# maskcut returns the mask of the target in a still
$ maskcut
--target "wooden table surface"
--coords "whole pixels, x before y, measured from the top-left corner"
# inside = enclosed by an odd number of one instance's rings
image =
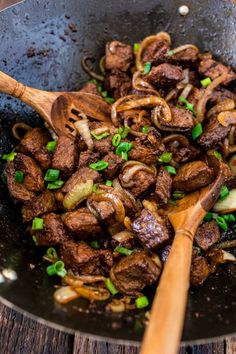
[[[17,312],[6,307],[0,303],[0,353],[3,354],[139,354],[139,349],[132,346],[124,346],[107,343],[102,341],[98,341],[79,335],[72,335],[59,331],[38,323]],[[215,343],[182,348],[179,354],[236,354],[236,338],[230,338]]]

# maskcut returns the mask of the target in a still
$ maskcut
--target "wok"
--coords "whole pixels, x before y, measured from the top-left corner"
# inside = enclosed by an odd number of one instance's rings
[[[26,84],[47,90],[77,90],[88,79],[81,69],[80,62],[83,55],[93,55],[98,60],[103,54],[106,41],[116,39],[132,43],[138,41],[148,35],[164,30],[170,33],[175,46],[186,43],[193,43],[203,50],[209,50],[219,59],[236,67],[236,6],[231,1],[213,0],[185,1],[190,8],[188,17],[181,17],[178,13],[178,6],[183,4],[176,0],[151,0],[147,1],[135,0],[122,0],[118,1],[104,0],[59,0],[55,1],[45,0],[28,0],[16,6],[0,13],[0,34],[1,38],[0,69]],[[140,325],[140,318],[145,314],[135,313],[113,314],[104,312],[101,305],[88,307],[88,303],[84,300],[61,306],[53,302],[54,281],[45,274],[45,265],[41,262],[42,254],[34,247],[21,222],[20,209],[9,198],[6,186],[1,181],[0,196],[0,268],[9,267],[16,270],[18,277],[17,281],[0,284],[0,297],[3,302],[55,327],[68,331],[78,331],[122,342],[138,342],[142,340],[143,330]],[[203,342],[236,332],[236,265],[225,265],[201,287],[190,292],[184,331],[182,341],[187,342]],[[24,121],[32,125],[43,124],[37,114],[17,100],[1,95],[0,100],[0,153],[11,150],[14,143],[11,134],[11,126],[16,122]],[[77,29],[73,28],[70,23],[76,23]]]

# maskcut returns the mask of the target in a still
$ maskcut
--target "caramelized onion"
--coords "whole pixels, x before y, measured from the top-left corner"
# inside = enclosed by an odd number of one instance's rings
[[[75,208],[78,204],[92,194],[93,190],[93,180],[90,180],[90,179],[85,182],[80,182],[77,184],[68,192],[66,194],[63,201],[63,205],[65,209],[71,209]]]
[[[130,218],[126,216],[124,219],[124,226],[130,231],[132,231],[132,223]]]
[[[74,287],[78,287],[83,285],[84,284],[91,284],[99,282],[106,282],[106,278],[102,276],[96,275],[98,276],[92,275],[77,275],[67,274],[64,278],[63,276],[63,281],[67,284]]]
[[[112,105],[111,110],[111,119],[113,124],[117,127],[119,126],[119,122],[117,116],[117,107],[127,101],[131,101],[139,98],[141,97],[136,94],[132,95],[128,95],[120,98]]]
[[[61,287],[54,292],[54,298],[57,302],[61,304],[65,304],[79,297],[79,294],[70,286],[64,286],[66,287]]]
[[[99,62],[99,68],[102,74],[105,76],[105,56],[101,57],[101,58]]]
[[[182,45],[178,47],[176,47],[176,48],[171,51],[173,51],[173,55],[185,50],[191,48],[191,49],[195,49],[198,53],[199,51],[199,50],[195,45],[191,44],[184,44],[186,45]]]
[[[95,73],[91,67],[90,68],[87,62],[89,62],[87,61],[94,62],[94,58],[88,57],[84,57],[81,61],[81,65],[85,72],[91,76],[89,77],[91,77],[102,82],[103,80],[104,82],[104,76],[99,74]]]
[[[125,231],[122,231],[112,236],[113,239],[120,243],[122,243],[128,240],[133,239],[134,235],[131,231],[127,230],[123,230]]]
[[[161,113],[161,111],[160,107],[156,106],[152,111],[151,115],[151,119],[155,126],[161,130],[166,131],[173,131],[173,128],[171,127],[167,127],[162,125],[159,120],[160,118],[164,119],[161,116],[163,115],[163,109]],[[169,122],[171,119],[171,111],[168,105],[166,103],[165,109],[164,107],[164,112],[165,116],[170,117],[170,119],[168,118],[170,120],[166,120],[164,121]]]
[[[233,110],[235,107],[235,105],[234,100],[230,99],[227,99],[217,104],[210,109],[207,113],[206,117],[209,118],[213,115],[220,113],[220,112]]]
[[[90,131],[88,123],[88,119],[86,118],[83,119],[78,121],[77,120],[74,124],[75,127],[83,139],[87,146],[90,151],[94,150],[93,149],[93,142]]]
[[[229,194],[226,198],[222,200],[218,200],[216,204],[214,205],[213,209],[215,212],[223,214],[230,213],[236,210],[236,189],[231,189],[233,190],[230,190]]]
[[[91,198],[93,198],[91,199],[98,202],[102,201],[106,201],[111,203],[115,210],[116,216],[116,220],[119,222],[123,223],[123,222],[125,215],[125,209],[121,200],[115,195],[111,193],[105,192],[106,193],[96,194],[94,192]]]
[[[27,124],[23,123],[15,123],[12,128],[12,133],[14,137],[14,138],[20,141],[22,140],[24,136],[28,131],[32,130],[32,127]]]
[[[208,101],[214,89],[219,85],[226,79],[228,74],[226,73],[225,73],[213,80],[207,87],[203,93],[197,104],[196,111],[197,118],[198,122],[202,122],[204,120],[204,116],[206,108],[207,101]]]
[[[126,198],[131,202],[136,211],[140,211],[141,206],[139,202],[137,201],[136,200],[132,194],[128,191],[124,189],[123,188],[120,183],[118,178],[115,178],[113,181],[113,185],[114,189],[115,189],[122,194]]]
[[[122,186],[126,188],[130,188],[136,183],[134,182],[136,181],[132,180],[135,174],[136,174],[140,171],[145,171],[151,174],[157,175],[156,174],[156,170],[154,166],[150,167],[138,161],[129,160],[131,161],[126,162],[122,167],[122,172],[120,175],[120,179],[122,183]]]
[[[233,125],[235,125],[236,123],[236,111],[225,111],[218,114],[217,119],[222,126],[227,127],[232,124]]]
[[[186,99],[191,91],[193,87],[193,85],[191,84],[187,84],[181,93],[180,96]]]
[[[173,99],[177,97],[179,91],[180,90],[176,88],[174,89],[173,89],[166,95],[165,100],[167,102],[168,102]]]
[[[104,301],[110,298],[110,294],[108,290],[104,288],[100,287],[82,286],[80,287],[75,287],[74,289],[75,291],[80,297],[88,299],[90,302],[97,301]]]
[[[181,146],[185,146],[189,145],[189,141],[188,140],[184,135],[178,134],[173,134],[166,136],[167,137],[162,138],[161,143],[165,144],[166,145],[175,141],[177,141]]]
[[[155,95],[160,96],[159,92],[155,89],[155,87],[150,84],[143,79],[142,74],[138,71],[134,73],[132,79],[132,86],[135,90],[139,91],[144,92],[147,94],[151,94]]]
[[[152,35],[145,38],[141,43],[138,51],[136,55],[136,68],[141,72],[143,72],[144,68],[143,64],[142,63],[142,58],[144,50],[152,43],[156,41],[161,40],[166,41],[170,46],[171,42],[171,39],[168,33],[166,32],[160,32],[155,35]]]
[[[124,312],[126,308],[125,309],[125,305],[121,300],[115,299],[113,299],[106,307],[106,309],[111,311],[115,313],[117,313]]]

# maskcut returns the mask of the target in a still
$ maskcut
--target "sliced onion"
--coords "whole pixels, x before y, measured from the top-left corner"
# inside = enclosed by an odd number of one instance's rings
[[[162,137],[161,143],[165,144],[166,145],[175,141],[176,141],[182,146],[187,146],[189,145],[189,141],[188,140],[184,135],[178,134],[172,134],[167,136],[163,138]]]
[[[191,49],[195,49],[198,53],[199,51],[199,50],[195,45],[191,44],[184,44],[186,45],[182,45],[173,49],[173,55],[185,50],[191,48]]]
[[[20,123],[15,123],[12,128],[12,133],[15,139],[19,140],[20,141],[22,140],[25,134],[29,131],[33,129],[32,127],[22,122]]]
[[[101,58],[99,62],[99,68],[102,74],[105,76],[105,56],[101,57]]]
[[[66,194],[63,201],[63,205],[65,209],[71,209],[75,208],[78,204],[92,194],[93,190],[93,180],[88,180],[85,182],[80,182],[77,184],[68,192]]]
[[[87,73],[93,78],[102,82],[104,81],[104,76],[99,74],[95,73],[92,68],[90,68],[87,62],[90,61],[90,62],[94,62],[94,58],[86,57],[84,57],[81,61],[81,65],[85,72]]]
[[[219,213],[224,214],[232,212],[236,210],[236,189],[232,189],[229,193],[229,194],[226,198],[222,200],[218,200],[216,204],[214,205],[213,209],[214,211]]]
[[[94,288],[96,287],[84,286],[80,286],[82,287],[77,287],[73,288],[77,294],[81,297],[85,298],[91,301],[92,302],[96,300],[97,301],[104,301],[110,298],[110,294],[108,290],[104,288],[100,287]]]
[[[112,126],[105,125],[100,127],[99,127],[95,129],[91,130],[91,133],[98,135],[108,132],[110,132],[110,131],[112,127],[115,128]]]
[[[88,148],[91,152],[93,149],[93,142],[90,131],[88,121],[88,119],[86,118],[75,122],[74,125],[75,127],[82,137]]]
[[[118,106],[123,104],[124,102],[134,100],[139,98],[141,97],[136,94],[132,95],[128,95],[120,98],[112,105],[111,110],[111,119],[113,124],[117,127],[119,126],[119,122],[117,116],[117,108]]]
[[[187,68],[183,70],[184,79],[183,80],[178,83],[180,84],[187,84],[185,85],[189,84],[189,69]]]
[[[153,86],[143,79],[142,74],[138,71],[134,73],[132,79],[132,86],[135,90],[139,91],[144,92],[147,94],[151,94],[155,95],[160,96],[159,92],[156,90],[154,86]]]
[[[235,125],[236,123],[236,111],[225,111],[218,114],[217,119],[222,126],[227,127],[232,124]]]
[[[110,310],[115,313],[119,313],[124,312],[126,308],[125,309],[125,305],[121,300],[115,299],[113,299],[111,303],[109,303],[106,307],[107,310]]]
[[[61,287],[54,292],[54,298],[57,302],[61,304],[65,304],[79,297],[79,294],[70,286],[64,286],[66,287]]]
[[[180,89],[175,88],[173,89],[166,95],[165,100],[167,102],[168,102],[177,97],[179,90]]]
[[[235,107],[235,105],[234,100],[230,99],[227,99],[217,104],[210,109],[207,113],[207,118],[211,117],[211,116],[219,113],[223,111],[229,111],[234,109]]]
[[[124,226],[130,231],[132,231],[132,224],[131,220],[127,215],[124,219]]]
[[[115,178],[113,181],[113,185],[114,189],[115,189],[121,193],[126,198],[131,202],[134,207],[136,211],[140,211],[141,208],[140,203],[138,203],[132,194],[128,191],[124,189],[123,188],[120,183],[118,178]]]
[[[220,243],[213,247],[215,250],[215,248],[217,249],[221,249],[232,248],[236,247],[236,239],[234,240],[230,240],[224,241]]]
[[[142,202],[144,208],[150,211],[151,212],[157,212],[158,208],[157,209],[157,204],[153,201],[148,200],[144,199]]]
[[[113,239],[120,243],[122,243],[128,240],[133,239],[134,235],[131,231],[127,230],[123,230],[125,231],[122,231],[112,236]]]
[[[84,275],[77,275],[67,274],[63,279],[64,282],[69,285],[75,287],[79,287],[83,285],[84,284],[91,284],[99,282],[106,282],[106,278],[102,276]]]
[[[151,119],[155,126],[159,129],[165,131],[173,131],[173,127],[167,127],[162,125],[159,120],[161,117],[163,121],[163,118],[161,116],[162,111],[161,113],[160,107],[156,106],[152,111],[151,114]],[[166,103],[165,112],[166,115],[171,117],[171,111],[168,105]],[[168,122],[167,120],[164,121]],[[177,130],[176,128],[175,130]]]
[[[122,167],[122,172],[120,175],[120,179],[122,183],[122,186],[126,188],[131,188],[135,183],[135,181],[130,180],[133,179],[134,175],[138,173],[140,171],[145,171],[151,174],[157,175],[156,174],[156,170],[154,166],[150,167],[138,161],[129,160],[131,161],[126,162]]]
[[[180,96],[186,99],[191,91],[193,87],[193,85],[191,84],[187,84],[181,93]]]
[[[115,210],[115,216],[117,221],[123,223],[123,222],[125,215],[125,209],[121,200],[115,195],[107,192],[108,193],[95,194],[94,192],[91,198],[93,200],[98,202],[105,201],[110,202],[114,208]]]
[[[207,101],[208,101],[214,89],[219,85],[226,79],[228,74],[226,73],[224,74],[223,74],[212,81],[203,92],[203,93],[197,104],[196,110],[197,118],[198,122],[202,122],[204,120],[204,116],[206,108]]]
[[[160,259],[158,255],[153,253],[152,252],[151,258],[153,262],[157,265],[157,267],[161,269],[162,268],[162,264]]]

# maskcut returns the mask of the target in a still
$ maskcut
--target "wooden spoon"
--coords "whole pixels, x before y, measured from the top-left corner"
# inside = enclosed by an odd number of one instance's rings
[[[79,114],[83,113],[88,116],[96,119],[102,121],[110,122],[110,105],[106,103],[103,99],[96,95],[83,92],[51,92],[40,90],[26,86],[0,71],[0,92],[5,93],[20,99],[38,112],[41,116],[51,127],[55,131],[57,135],[73,133],[75,129],[73,123],[79,119]]]
[[[175,230],[175,235],[171,250],[165,265],[157,291],[152,306],[150,320],[145,332],[141,350],[141,354],[177,354],[181,337],[183,327],[189,284],[189,279],[192,256],[192,246],[195,233],[206,212],[210,210],[218,198],[221,188],[224,182],[224,176],[222,170],[219,169],[217,177],[211,185],[188,195],[178,202],[178,206],[172,206],[165,211]]]

